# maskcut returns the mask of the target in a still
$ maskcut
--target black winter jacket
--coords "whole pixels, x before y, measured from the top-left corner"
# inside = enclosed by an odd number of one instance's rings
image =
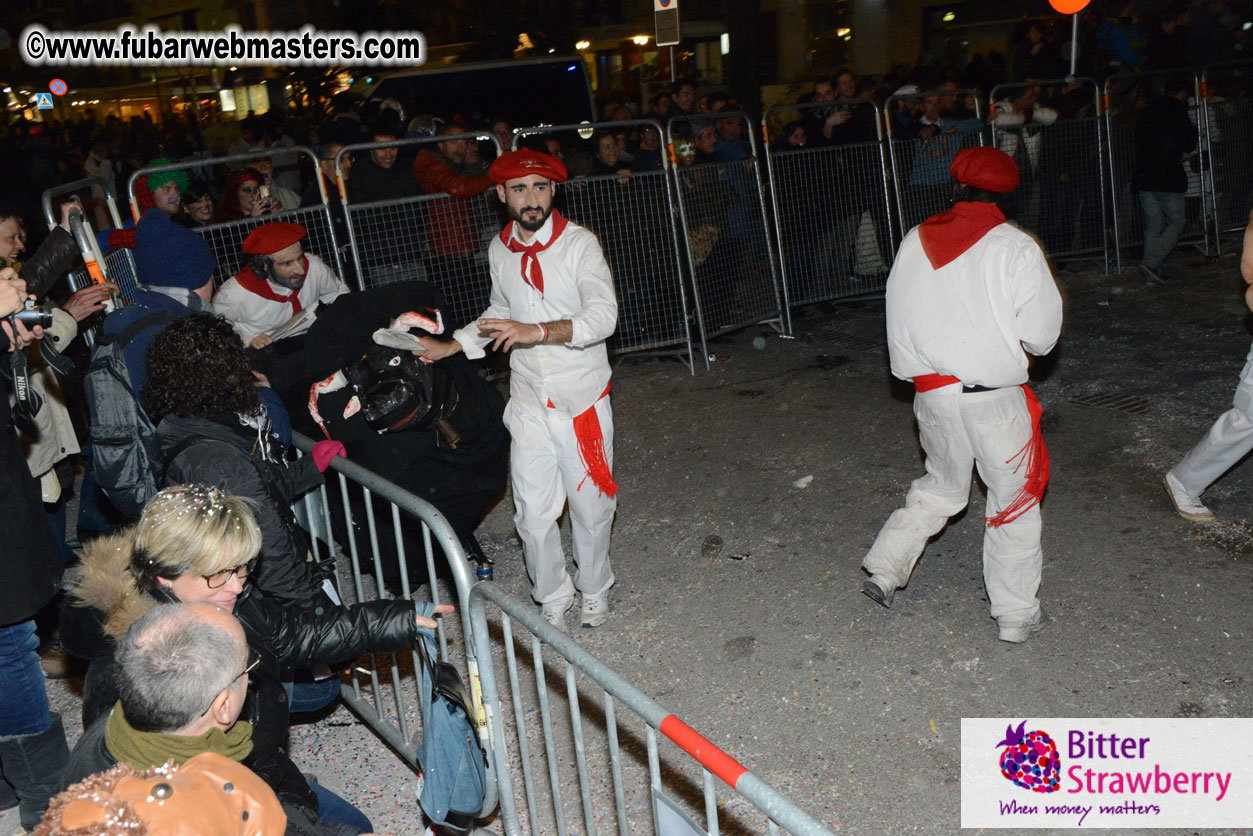
[[[58,225],[52,229],[35,254],[23,262],[20,276],[26,283],[28,293],[34,294],[41,302],[64,272],[80,255],[72,236]]]
[[[0,542],[3,555],[0,572],[0,627],[29,620],[56,594],[63,568],[58,547],[38,491],[24,457],[15,432],[9,402],[9,392],[12,384],[7,372],[0,372]],[[0,360],[7,366],[9,339],[4,331],[0,329]]]
[[[163,486],[186,483],[199,483],[217,486],[231,494],[253,500],[256,504],[256,516],[263,538],[261,557],[252,579],[263,595],[288,603],[309,604],[327,602],[311,564],[307,562],[308,537],[296,522],[290,506],[295,498],[323,482],[311,455],[290,463],[283,458],[278,443],[252,429],[204,419],[167,416],[158,424],[156,458],[164,470]]]
[[[252,722],[254,750],[243,763],[263,778],[275,791],[291,818],[292,810],[304,810],[309,821],[316,821],[317,802],[314,794],[286,751],[290,717],[282,682],[296,670],[356,658],[367,652],[397,652],[412,644],[417,635],[415,604],[405,600],[376,601],[347,607],[333,606],[302,607],[284,606],[265,599],[249,584],[235,603],[234,613],[242,626],[249,645],[262,660],[249,676],[249,687],[241,718]],[[62,644],[68,652],[89,662],[83,697],[84,729],[106,716],[118,699],[113,670],[115,644],[132,622],[160,601],[138,591],[128,570],[129,542],[123,535],[93,541],[83,560],[84,577],[71,593],[73,602],[65,607],[61,621]]]
[[[1135,130],[1135,160],[1132,179],[1133,190],[1142,191],[1182,194],[1187,191],[1188,181],[1183,162],[1183,155],[1194,150],[1198,141],[1197,127],[1190,120],[1187,106],[1173,96],[1161,96],[1153,101],[1138,115]]]

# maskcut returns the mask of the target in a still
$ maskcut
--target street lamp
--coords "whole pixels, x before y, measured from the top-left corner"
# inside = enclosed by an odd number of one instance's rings
[[[646,46],[649,41],[649,35],[637,35],[632,38],[633,43],[639,46]]]

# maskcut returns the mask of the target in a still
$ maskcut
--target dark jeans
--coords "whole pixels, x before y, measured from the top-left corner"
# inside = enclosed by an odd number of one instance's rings
[[[360,810],[330,790],[313,781],[309,783],[318,801],[320,821],[347,825],[358,828],[362,833],[373,833],[373,828],[371,822]]]
[[[7,737],[37,734],[49,728],[51,718],[43,675],[37,650],[39,644],[35,621],[33,619],[0,628],[0,689],[0,737]]]

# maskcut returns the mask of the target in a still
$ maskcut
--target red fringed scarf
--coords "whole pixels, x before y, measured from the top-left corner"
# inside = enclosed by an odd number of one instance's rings
[[[252,267],[248,266],[236,274],[235,278],[241,287],[263,298],[280,303],[291,304],[293,309],[292,314],[294,316],[302,311],[302,305],[298,297],[298,291],[293,291],[287,295],[282,295],[275,291],[268,281],[261,279],[255,275]],[[308,259],[304,258],[304,265],[307,278],[308,264]]]
[[[544,290],[542,269],[537,257],[538,253],[545,250],[558,240],[569,221],[564,218],[558,210],[554,209],[551,214],[552,222],[552,233],[547,243],[541,244],[534,237],[531,244],[525,245],[513,239],[513,231],[517,221],[512,222],[502,230],[501,240],[511,252],[523,254],[521,265],[521,274],[524,282],[538,291],[542,297]]]
[[[1006,221],[1005,216],[994,204],[979,202],[959,202],[950,209],[929,218],[919,226],[919,236],[922,247],[933,268],[937,270],[953,261],[975,244],[992,229]]]
[[[576,436],[580,457],[588,472],[577,488],[581,490],[584,481],[589,477],[603,495],[613,498],[619,489],[614,480],[606,458],[603,435],[594,404],[573,419],[573,426]],[[606,388],[598,400],[608,395],[611,388],[611,382]],[[550,399],[547,407],[555,408]]]
[[[1018,453],[1005,462],[1019,461],[1015,472],[1025,467],[1026,482],[1013,500],[994,517],[985,519],[988,527],[998,527],[1014,521],[1041,501],[1049,478],[1049,457],[1040,428],[1040,419],[1042,415],[1042,406],[1028,385],[1022,384],[1032,422],[1032,436]]]

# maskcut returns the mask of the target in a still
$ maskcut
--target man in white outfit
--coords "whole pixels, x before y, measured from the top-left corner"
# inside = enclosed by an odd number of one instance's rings
[[[304,250],[302,243],[308,233],[303,225],[284,222],[271,222],[255,228],[243,242],[242,248],[250,260],[237,274],[218,289],[213,298],[213,311],[226,318],[239,334],[244,346],[260,349],[273,342],[272,332],[318,304],[328,305],[350,289],[321,258]],[[295,336],[308,330],[314,321],[312,314],[302,323],[282,333],[283,337]]]
[[[565,613],[573,607],[576,589],[582,594],[581,622],[584,627],[600,626],[608,619],[608,592],[615,580],[608,556],[617,487],[611,474],[613,427],[609,396],[610,370],[605,342],[617,325],[617,303],[610,271],[596,236],[552,209],[554,186],[568,177],[564,163],[546,154],[524,149],[501,155],[488,172],[512,220],[490,244],[488,253],[492,282],[490,304],[477,321],[455,332],[451,343],[423,337],[426,358],[433,362],[462,350],[471,359],[482,357],[487,343],[511,352],[511,388],[504,420],[511,434],[511,480],[516,510],[514,520],[523,545],[534,600],[542,606],[545,619],[564,631]],[[570,508],[575,578],[568,573],[557,524],[567,500]]]
[[[1212,522],[1215,515],[1200,501],[1200,497],[1209,486],[1253,449],[1253,347],[1251,347],[1233,398],[1233,407],[1219,417],[1205,437],[1177,464],[1164,477],[1167,491],[1179,515],[1193,522]],[[1243,278],[1248,285],[1245,296],[1246,305],[1253,311],[1253,211],[1244,235],[1243,249],[1240,267]]]
[[[912,483],[903,508],[892,513],[862,563],[871,576],[862,591],[881,605],[890,606],[896,589],[906,585],[927,541],[968,504],[973,464],[988,488],[984,553],[984,580],[1001,641],[1025,642],[1045,620],[1037,598],[1042,566],[1040,501],[1048,476],[1047,452],[1039,432],[1040,405],[1027,386],[1029,354],[1044,355],[1053,349],[1063,320],[1061,297],[1041,248],[1032,237],[1006,222],[997,201],[1017,188],[1020,176],[1012,158],[997,149],[985,147],[962,150],[950,165],[958,200],[951,209],[930,218],[906,234],[889,277],[886,294],[886,319],[892,374],[915,383],[914,405],[927,473]]]

